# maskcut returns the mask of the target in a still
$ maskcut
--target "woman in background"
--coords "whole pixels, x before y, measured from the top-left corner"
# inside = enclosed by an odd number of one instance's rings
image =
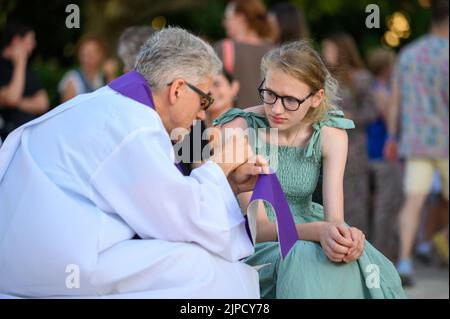
[[[213,84],[211,88],[211,94],[214,99],[214,103],[210,106],[206,112],[206,118],[205,123],[207,127],[211,127],[214,120],[224,113],[230,109],[235,106],[236,97],[239,90],[240,85],[238,81],[228,72],[222,68],[222,72],[216,75],[213,80]]]
[[[354,40],[349,34],[341,33],[324,39],[322,43],[322,54],[325,62],[334,76],[339,82],[339,95],[341,99],[337,105],[343,110],[347,117],[354,121],[356,128],[348,132],[348,139],[349,149],[344,181],[345,207],[346,222],[360,229],[370,237],[369,230],[369,165],[367,153],[367,146],[366,127],[377,118],[376,104],[372,91],[372,78],[370,74],[365,68]]]
[[[257,91],[257,87],[260,81],[260,73],[259,68],[261,60],[264,54],[272,48],[271,40],[273,36],[274,29],[265,6],[261,0],[231,0],[227,6],[225,11],[224,22],[227,38],[214,45],[216,51],[223,62],[225,70],[234,76],[240,83],[240,89],[237,98],[237,106],[239,107],[259,104],[259,99]]]
[[[371,239],[376,247],[382,251],[391,261],[395,261],[397,257],[398,245],[398,226],[395,222],[398,218],[397,214],[401,206],[403,198],[402,185],[402,168],[398,162],[391,162],[384,159],[383,153],[383,149],[387,139],[387,131],[386,126],[391,98],[391,77],[395,59],[395,55],[394,51],[380,47],[371,50],[368,55],[367,60],[367,65],[373,76],[372,90],[375,97],[376,105],[377,118],[367,126],[367,142],[369,161],[369,169],[370,185],[373,185],[372,191],[373,199],[373,220],[371,232]]]
[[[304,40],[309,38],[309,29],[308,24],[302,11],[299,10],[297,6],[289,2],[280,2],[282,3],[277,3],[270,9],[270,14],[273,19],[276,26],[276,30],[274,40],[273,42],[277,44],[281,44],[293,41]]]
[[[89,93],[103,86],[111,80],[106,78],[102,69],[106,53],[106,48],[99,38],[91,36],[84,36],[77,45],[77,55],[79,63],[79,68],[74,69],[67,72],[62,79],[58,87],[62,102],[64,102],[80,94]]]
[[[48,95],[37,77],[30,64],[30,58],[36,46],[35,32],[31,27],[16,21],[12,21],[7,24],[2,32],[0,40],[0,143],[14,130],[25,123],[30,121],[46,112],[49,107]]]

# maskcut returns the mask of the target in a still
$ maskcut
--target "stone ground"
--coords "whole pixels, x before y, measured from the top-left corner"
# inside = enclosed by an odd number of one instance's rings
[[[416,283],[413,287],[404,289],[409,298],[414,299],[449,299],[449,267],[439,266],[426,266],[417,262],[415,265],[415,277]]]

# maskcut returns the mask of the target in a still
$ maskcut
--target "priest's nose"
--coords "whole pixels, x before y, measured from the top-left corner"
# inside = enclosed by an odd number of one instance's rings
[[[205,110],[201,110],[201,111],[197,113],[197,117],[195,117],[199,120],[205,120],[206,116],[206,114]]]

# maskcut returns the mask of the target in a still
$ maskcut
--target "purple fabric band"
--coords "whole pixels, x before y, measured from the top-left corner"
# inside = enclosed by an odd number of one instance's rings
[[[277,223],[280,249],[282,258],[286,257],[292,247],[298,239],[298,236],[291,212],[278,179],[275,173],[271,172],[270,174],[264,175],[260,175],[255,186],[250,202],[257,200],[264,200],[270,203],[275,211]],[[131,71],[116,79],[109,84],[109,87],[123,95],[154,109],[155,108],[151,90],[143,76],[135,71]],[[245,216],[247,233],[251,236],[247,216]],[[181,166],[177,163],[174,165],[183,173]]]
[[[290,209],[279,181],[275,173],[271,172],[270,174],[265,174],[259,175],[257,182],[254,189],[253,194],[250,200],[250,203],[255,200],[264,200],[271,204],[275,212],[277,224],[279,244],[282,258],[285,258],[298,239],[298,235]]]
[[[136,101],[155,109],[154,103],[151,90],[147,82],[143,76],[139,73],[135,71],[131,71],[118,78],[111,82],[108,86],[112,89]]]

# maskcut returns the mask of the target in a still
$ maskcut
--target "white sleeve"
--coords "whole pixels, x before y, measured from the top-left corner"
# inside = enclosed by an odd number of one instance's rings
[[[171,146],[166,135],[156,128],[145,128],[130,134],[100,166],[91,178],[92,200],[120,215],[129,226],[142,238],[156,238],[170,241],[193,242],[228,260],[236,261],[253,253],[253,246],[246,233],[244,220],[240,208],[227,180],[219,166],[211,161],[192,171],[191,176],[184,177],[174,165],[170,157]]]

